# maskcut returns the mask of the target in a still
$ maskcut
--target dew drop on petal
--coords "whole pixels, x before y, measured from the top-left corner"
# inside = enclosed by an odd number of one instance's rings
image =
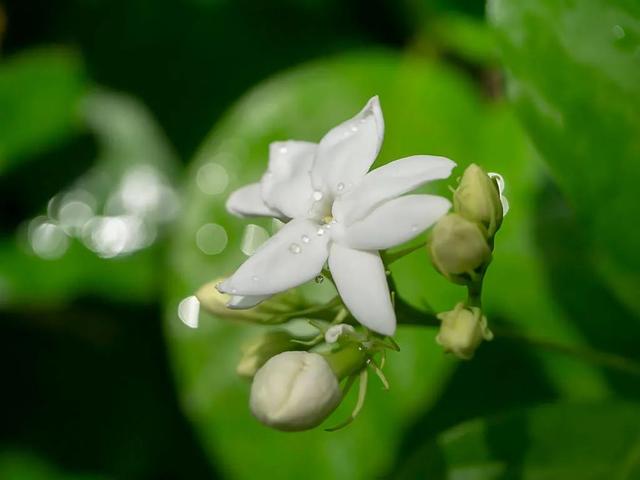
[[[499,174],[494,172],[491,172],[487,175],[491,178],[495,180],[498,185],[499,191],[501,195],[504,192],[505,188],[505,182],[503,177]]]
[[[338,183],[336,187],[337,191],[343,191],[345,187],[344,183]]]
[[[199,315],[200,303],[196,296],[189,296],[184,299],[179,303],[178,308],[178,315],[180,319],[183,323],[191,328],[198,328]]]
[[[282,154],[286,154],[287,152],[288,151],[286,146],[283,146],[279,148],[279,152]]]
[[[323,194],[321,191],[315,190],[312,195],[314,200],[317,201],[318,201],[322,200],[323,196]]]
[[[289,251],[294,254],[298,254],[301,252],[301,248],[299,244],[295,243],[291,243],[289,247]]]
[[[301,241],[304,243],[309,243],[310,241],[310,240],[309,236],[305,235],[302,235],[301,237]]]
[[[351,126],[351,128],[350,128],[352,132],[356,132],[358,131],[358,127],[354,125],[355,126]]]
[[[316,233],[319,236],[323,236],[325,232],[324,228],[320,227],[320,229],[319,227]]]
[[[319,275],[315,277],[315,283],[319,284],[323,283],[324,279],[324,277],[323,275]]]

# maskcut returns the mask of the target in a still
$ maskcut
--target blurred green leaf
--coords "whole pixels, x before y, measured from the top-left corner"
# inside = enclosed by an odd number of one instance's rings
[[[95,475],[71,473],[63,472],[58,469],[41,458],[29,452],[16,450],[7,450],[0,452],[0,478],[10,480],[99,480],[106,477]]]
[[[640,479],[640,408],[635,404],[613,402],[598,404],[579,404],[563,403],[544,406],[464,423],[440,435],[436,442],[425,448],[406,464],[400,478],[427,478],[484,480],[520,478],[533,480],[600,479]]]
[[[497,29],[508,76],[508,91],[526,128],[576,209],[582,223],[589,233],[594,247],[592,256],[620,296],[640,312],[640,297],[636,294],[640,288],[640,229],[635,227],[635,220],[640,217],[640,203],[637,198],[637,187],[640,182],[640,69],[640,3],[631,0],[566,2],[562,0],[527,0],[520,2],[493,0],[489,2],[489,16]]]
[[[553,306],[540,271],[530,232],[532,201],[538,167],[517,124],[503,105],[487,106],[475,88],[458,72],[410,57],[373,53],[346,56],[308,65],[268,81],[251,92],[231,110],[206,141],[193,164],[186,194],[184,214],[177,226],[169,261],[174,275],[170,278],[166,329],[185,410],[197,426],[215,463],[232,478],[254,478],[257,473],[287,478],[369,478],[390,468],[404,428],[435,401],[452,364],[434,342],[434,331],[402,327],[397,337],[403,351],[388,358],[387,373],[393,389],[386,393],[373,387],[361,416],[350,428],[332,435],[320,430],[293,435],[275,432],[259,425],[247,410],[249,388],[233,373],[240,354],[239,344],[256,330],[207,318],[194,331],[179,323],[175,310],[180,299],[211,279],[230,273],[244,259],[238,247],[245,222],[226,214],[224,204],[229,191],[259,178],[266,166],[269,142],[291,138],[317,141],[326,130],[357,112],[370,96],[380,94],[386,125],[386,137],[379,163],[418,153],[444,154],[458,161],[461,169],[473,160],[506,175],[515,208],[500,235],[496,263],[490,276],[493,285],[488,291],[488,312],[503,312],[524,328],[545,328],[551,336],[580,342],[578,335]],[[394,264],[392,269],[402,295],[418,305],[428,299],[438,310],[450,309],[463,295],[462,290],[446,283],[430,266],[424,249]],[[549,370],[561,364],[554,380],[563,385],[563,393],[598,397],[607,391],[593,368],[571,362],[548,362]],[[229,243],[220,255],[206,255],[197,246],[198,230],[209,222],[224,227]],[[197,177],[213,164],[222,167],[232,181],[224,193],[206,194]],[[350,396],[328,423],[336,423],[346,415],[354,400]],[[308,285],[306,293],[320,295],[324,286]],[[436,187],[443,194],[453,179]],[[565,380],[574,375],[577,388]]]
[[[45,49],[30,50],[2,60],[0,66],[0,172],[15,163],[54,144],[62,141],[76,131],[80,125],[78,114],[78,105],[87,86],[87,82],[81,61],[75,53],[69,50],[49,48]]]
[[[492,65],[497,63],[499,50],[495,33],[483,20],[460,14],[456,15],[449,13],[449,14],[436,16],[428,23],[425,29],[425,38],[433,38],[437,44],[447,52],[452,52],[458,56],[470,62],[485,65]]]

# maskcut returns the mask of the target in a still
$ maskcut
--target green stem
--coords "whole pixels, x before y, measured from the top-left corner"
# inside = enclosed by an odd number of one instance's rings
[[[492,327],[492,330],[498,339],[507,339],[511,341],[522,343],[582,359],[587,362],[600,365],[634,375],[640,376],[640,363],[626,357],[608,352],[602,351],[588,347],[564,344],[547,339],[533,337],[513,330],[496,327]]]
[[[402,258],[405,256],[410,254],[426,246],[426,242],[422,242],[418,244],[395,252],[388,253],[390,252],[384,252],[383,256],[383,260],[385,263],[385,265],[389,265]]]
[[[564,344],[547,339],[533,337],[513,330],[499,327],[490,327],[498,340],[505,340],[524,344],[540,348],[549,351],[575,357],[590,363],[602,366],[640,377],[640,363],[626,357],[612,353],[602,351],[588,347]],[[440,322],[433,312],[421,310],[409,304],[400,297],[396,297],[396,310],[397,320],[399,324],[430,327],[439,326]]]

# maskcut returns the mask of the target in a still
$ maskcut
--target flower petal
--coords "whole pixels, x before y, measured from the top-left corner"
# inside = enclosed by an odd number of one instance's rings
[[[311,205],[313,191],[310,174],[317,145],[309,142],[295,141],[288,141],[284,142],[275,142],[270,145],[269,162],[269,169],[264,175],[261,182],[262,188],[262,196],[267,204],[272,208],[281,212],[290,218],[305,216]]]
[[[276,234],[267,241],[250,257],[245,261],[233,275],[218,285],[218,291],[233,295],[267,295],[277,293],[299,285],[315,277],[321,270],[328,256],[328,235],[317,235],[318,225],[307,219],[294,219],[288,223]]]
[[[384,122],[378,98],[374,96],[356,116],[332,129],[320,141],[312,171],[312,177],[313,185],[317,190],[337,196],[347,191],[358,182],[366,173],[375,159],[380,149],[384,133]]]
[[[378,253],[352,249],[334,242],[330,248],[329,265],[336,286],[343,301],[354,317],[363,325],[374,331],[386,335],[393,335],[396,327],[396,319],[387,283],[384,266]]]
[[[344,240],[351,248],[366,250],[383,250],[403,243],[417,236],[434,223],[450,209],[451,203],[445,198],[432,195],[407,195],[386,202],[376,208],[363,219],[354,223],[345,229]]]
[[[375,208],[386,201],[413,190],[430,181],[440,179],[447,178],[456,164],[445,157],[418,155],[397,160],[376,169],[366,175],[358,186],[337,200],[333,206],[333,216],[348,225],[363,218]]]
[[[227,308],[237,310],[243,309],[247,309],[252,308],[267,299],[271,297],[271,295],[259,295],[253,296],[249,295],[245,296],[239,295],[232,295],[226,305]]]
[[[282,213],[267,206],[262,197],[261,192],[261,183],[253,183],[240,188],[232,193],[229,197],[226,203],[226,209],[232,214],[240,217],[251,216],[283,217]]]

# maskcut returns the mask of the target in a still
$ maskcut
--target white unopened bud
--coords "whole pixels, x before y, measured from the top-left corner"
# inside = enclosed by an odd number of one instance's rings
[[[267,426],[284,431],[299,431],[312,428],[320,424],[340,403],[342,396],[337,377],[324,357],[320,354],[301,351],[287,351],[272,357],[255,375],[251,390],[250,408],[255,417]]]
[[[462,359],[468,359],[472,358],[477,348],[483,340],[490,340],[494,337],[488,327],[486,318],[478,307],[466,307],[460,302],[452,311],[441,313],[438,316],[442,323],[438,334],[436,338],[437,343],[444,347],[445,351],[450,352]]]

